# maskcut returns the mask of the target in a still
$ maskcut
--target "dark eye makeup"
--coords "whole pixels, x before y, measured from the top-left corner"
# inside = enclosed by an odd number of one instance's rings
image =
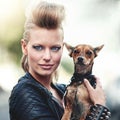
[[[38,51],[40,51],[44,49],[44,47],[40,45],[34,45],[31,47]],[[61,46],[53,46],[49,49],[51,49],[51,51],[56,52],[60,50],[61,48]]]
[[[43,46],[39,45],[34,45],[32,46],[35,50],[39,50],[39,51],[43,49]]]
[[[50,48],[52,49],[51,50],[55,52],[60,50],[61,48],[61,46],[54,46]]]

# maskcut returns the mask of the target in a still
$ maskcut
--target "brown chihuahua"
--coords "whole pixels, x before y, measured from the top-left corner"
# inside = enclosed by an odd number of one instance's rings
[[[73,47],[65,43],[65,45],[69,52],[70,57],[72,57],[74,62],[74,73],[71,79],[71,81],[69,85],[67,86],[66,91],[64,98],[65,109],[64,112],[63,116],[61,120],[85,120],[86,116],[89,112],[90,106],[93,105],[92,101],[90,100],[89,95],[87,89],[83,82],[85,77],[88,80],[93,87],[94,89],[96,86],[96,81],[94,75],[92,75],[92,69],[94,61],[94,59],[97,55],[99,51],[103,48],[104,45],[103,45],[96,47],[95,48],[89,45],[83,44],[78,45],[75,47]]]

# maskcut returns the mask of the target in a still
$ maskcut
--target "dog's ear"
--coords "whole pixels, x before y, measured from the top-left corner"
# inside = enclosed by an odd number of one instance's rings
[[[64,43],[64,44],[68,51],[69,52],[69,56],[72,57],[72,53],[74,49],[75,48],[70,45],[66,43]]]
[[[97,57],[97,56],[99,52],[104,46],[105,45],[100,45],[102,46],[95,47],[94,50],[95,57]]]

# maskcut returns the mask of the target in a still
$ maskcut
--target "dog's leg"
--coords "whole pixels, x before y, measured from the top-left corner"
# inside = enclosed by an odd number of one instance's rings
[[[74,86],[68,86],[66,92],[65,97],[64,95],[64,99],[65,107],[63,116],[61,120],[70,120],[73,106],[73,104],[76,92],[76,86],[72,85]]]
[[[66,107],[64,111],[64,112],[63,116],[61,120],[70,120],[72,109],[71,109],[67,107]]]
[[[80,119],[84,111],[84,106],[82,102],[78,100],[77,93],[76,91],[75,99],[74,100],[73,107],[72,111],[71,118],[70,120],[83,120],[81,119]]]

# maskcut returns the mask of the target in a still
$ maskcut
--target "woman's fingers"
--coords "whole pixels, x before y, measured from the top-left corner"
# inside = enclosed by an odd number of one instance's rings
[[[102,88],[102,86],[99,79],[97,77],[96,80],[96,88],[94,89],[86,78],[84,81],[84,83],[88,91],[90,98],[93,102],[94,104],[98,104],[105,105],[105,100],[106,102],[104,92]]]
[[[93,88],[87,79],[84,79],[84,83],[88,90],[88,91],[92,89],[93,89]]]

